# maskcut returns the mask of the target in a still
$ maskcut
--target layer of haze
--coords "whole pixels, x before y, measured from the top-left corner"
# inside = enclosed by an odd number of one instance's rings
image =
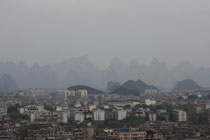
[[[42,65],[49,63],[54,63],[72,57],[81,56],[87,54],[100,68],[105,68],[114,56],[118,56],[124,61],[128,62],[134,59],[141,63],[149,63],[155,57],[168,62],[169,66],[173,66],[183,59],[189,60],[196,66],[206,66],[210,67],[210,10],[210,0],[116,0],[27,0],[0,0],[0,61],[13,61],[17,62],[24,60],[30,64],[38,62]]]

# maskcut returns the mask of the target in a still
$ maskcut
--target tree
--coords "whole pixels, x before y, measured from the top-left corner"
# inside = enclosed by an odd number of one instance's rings
[[[190,99],[198,99],[197,95],[191,95],[187,98]]]
[[[161,121],[166,120],[165,116],[161,115],[157,117],[157,120]]]
[[[146,109],[150,107],[151,106],[149,106],[145,104],[139,104],[134,107],[136,108],[142,108]]]
[[[125,105],[124,108],[131,108],[131,106],[129,105]]]
[[[183,100],[183,98],[184,97],[180,96],[179,95],[178,100]]]
[[[46,106],[45,104],[44,109],[47,110],[51,112],[55,110],[51,107],[52,106],[47,105]]]
[[[8,113],[17,112],[19,107],[20,107],[19,104],[14,104],[16,105],[9,106],[7,111]]]
[[[28,134],[28,128],[26,127],[21,127],[18,129],[18,133],[20,136],[20,140],[24,140],[25,138]]]
[[[13,112],[11,113],[10,114],[10,118],[15,119],[13,120],[18,119],[29,119],[29,116],[25,114],[22,114],[18,112]]]
[[[134,126],[139,126],[141,124],[145,123],[145,121],[144,117],[138,116],[134,116],[129,119],[130,125],[136,127]]]
[[[121,121],[114,120],[110,121],[105,121],[104,123],[107,128],[121,128],[125,126],[125,124],[126,126],[125,121]]]
[[[189,107],[193,105],[190,104],[187,104],[179,106],[179,109],[186,111],[188,111]]]

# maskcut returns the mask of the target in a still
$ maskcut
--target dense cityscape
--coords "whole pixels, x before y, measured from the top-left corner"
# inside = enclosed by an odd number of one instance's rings
[[[29,89],[29,90],[14,92],[7,94],[3,94],[0,98],[0,139],[13,140],[21,139],[22,140],[78,140],[130,140],[136,139],[143,140],[168,140],[179,140],[183,139],[190,140],[195,140],[210,139],[210,134],[209,124],[210,122],[210,94],[209,90],[201,91],[169,92],[152,89],[148,89],[138,95],[125,95],[106,93],[101,94],[89,93],[87,89],[65,90],[53,90]]]
[[[0,140],[210,140],[210,6],[210,0],[0,0]]]

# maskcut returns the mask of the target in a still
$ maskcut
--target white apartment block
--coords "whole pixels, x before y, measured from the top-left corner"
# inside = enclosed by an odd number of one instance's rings
[[[74,115],[74,121],[80,122],[81,123],[85,120],[85,116],[84,113],[80,112],[75,112]]]
[[[44,95],[44,90],[36,89],[32,88],[34,89],[29,89],[31,90],[26,91],[26,95],[28,96],[35,97],[43,97]]]
[[[153,122],[157,120],[157,114],[154,112],[149,112],[148,115],[149,121]]]
[[[76,92],[76,96],[79,97],[84,98],[88,98],[88,91],[86,90],[77,90]]]
[[[143,92],[145,93],[154,94],[158,92],[158,90],[156,89],[147,89]]]
[[[0,119],[3,119],[3,116],[7,115],[7,104],[4,102],[0,102]]]
[[[150,99],[146,99],[145,102],[145,104],[149,106],[152,105],[156,105],[156,101]]]
[[[175,109],[173,111],[173,115],[174,121],[183,122],[187,121],[187,115],[186,111]]]
[[[127,116],[127,111],[125,110],[117,110],[118,118],[118,120],[124,120]]]
[[[56,94],[59,99],[63,99],[66,100],[71,96],[75,96],[75,91],[73,90],[68,91],[70,90],[58,90],[57,89]]]
[[[94,116],[92,117],[94,117],[94,121],[105,121],[105,111],[100,109],[97,109],[93,111]]]

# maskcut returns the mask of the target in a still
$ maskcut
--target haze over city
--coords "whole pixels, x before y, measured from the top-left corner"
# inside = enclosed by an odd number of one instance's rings
[[[109,0],[103,1],[93,0],[85,1],[79,0],[75,1],[71,0],[46,0],[26,1],[28,0],[8,1],[0,1],[0,15],[1,19],[0,26],[0,62],[12,61],[18,63],[23,60],[31,66],[36,62],[42,65],[52,64],[74,57],[86,55],[101,69],[106,69],[113,58],[117,56],[125,62],[128,63],[134,59],[141,64],[149,64],[155,57],[162,61],[166,61],[170,69],[183,60],[187,60],[197,67],[203,66],[210,67],[209,61],[210,43],[209,39],[210,35],[210,1],[206,0],[199,1],[195,0],[183,0],[169,1],[165,0],[151,1],[145,1],[133,0],[132,2],[125,0]]]
[[[0,0],[0,140],[134,140],[210,140],[210,16],[210,0]]]

